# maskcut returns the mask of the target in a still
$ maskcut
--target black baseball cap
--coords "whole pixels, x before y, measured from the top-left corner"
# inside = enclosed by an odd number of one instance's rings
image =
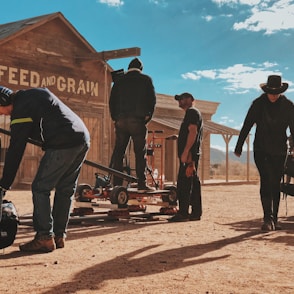
[[[175,100],[179,101],[180,100],[186,98],[192,98],[193,101],[194,99],[194,98],[192,94],[185,92],[179,95],[175,95]]]

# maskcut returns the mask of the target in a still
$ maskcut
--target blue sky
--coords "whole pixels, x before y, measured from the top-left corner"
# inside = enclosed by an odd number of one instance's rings
[[[213,121],[236,129],[240,128],[252,100],[262,94],[258,84],[265,82],[269,74],[279,74],[290,84],[285,96],[294,101],[294,60],[293,55],[294,33],[294,0],[162,0],[11,0],[2,3],[1,24],[50,13],[61,12],[65,17],[97,51],[103,51],[134,47],[141,47],[141,59],[144,65],[144,72],[152,77],[157,93],[172,95],[190,91],[196,99],[220,102],[217,112],[213,117]],[[127,68],[130,58],[109,60],[109,64],[115,69]],[[222,136],[212,136],[212,145],[221,149],[225,146]],[[229,147],[233,150],[236,138],[233,138]]]

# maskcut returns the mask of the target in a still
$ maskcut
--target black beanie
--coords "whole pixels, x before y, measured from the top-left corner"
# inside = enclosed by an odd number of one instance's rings
[[[143,69],[143,65],[141,61],[137,58],[134,58],[130,63],[128,67],[128,69],[132,68],[136,68],[141,70]]]

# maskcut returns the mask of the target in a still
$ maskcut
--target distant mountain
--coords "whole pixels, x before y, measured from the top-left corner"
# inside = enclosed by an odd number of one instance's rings
[[[225,152],[215,148],[210,148],[210,163],[212,164],[216,164],[220,163],[225,162],[226,158],[226,154]],[[237,161],[243,163],[247,163],[247,151],[244,151],[241,157],[239,158],[236,156],[235,155],[233,151],[229,151],[229,161]],[[250,150],[250,163],[254,163],[253,154],[252,150],[251,152]]]

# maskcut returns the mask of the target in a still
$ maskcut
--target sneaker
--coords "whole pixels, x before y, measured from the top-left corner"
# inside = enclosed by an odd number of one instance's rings
[[[20,251],[27,252],[39,252],[46,253],[51,252],[56,249],[56,246],[53,237],[49,237],[45,236],[47,237],[36,238],[36,237],[31,241],[20,245],[19,247]]]
[[[181,214],[178,213],[176,214],[172,217],[167,220],[170,222],[184,222],[189,221],[189,217],[188,216],[184,216]]]
[[[153,187],[151,187],[145,184],[145,183],[143,184],[139,184],[137,188],[138,190],[138,192],[146,192],[155,191],[155,188]]]
[[[261,231],[266,232],[272,231],[275,230],[275,227],[273,222],[271,221],[268,221],[264,222],[261,228]]]
[[[60,248],[64,248],[65,244],[65,238],[62,236],[55,236],[54,239],[56,247],[56,249]]]
[[[201,219],[201,217],[197,215],[190,214],[189,216],[189,220],[192,221],[200,221]]]

